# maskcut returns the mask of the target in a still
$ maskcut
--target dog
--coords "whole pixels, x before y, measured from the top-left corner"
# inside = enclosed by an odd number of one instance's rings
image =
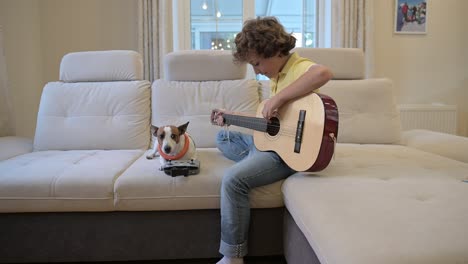
[[[168,162],[174,160],[192,160],[196,159],[196,147],[194,141],[186,131],[188,126],[189,122],[188,122],[180,126],[168,125],[157,127],[152,125],[153,135],[157,140],[155,143],[153,149],[150,150],[146,157],[148,159],[153,159],[159,155],[161,167],[165,165]]]

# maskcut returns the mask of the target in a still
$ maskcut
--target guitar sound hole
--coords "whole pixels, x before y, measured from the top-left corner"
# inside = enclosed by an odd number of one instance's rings
[[[276,136],[278,133],[280,129],[280,123],[278,118],[274,117],[270,119],[271,122],[267,124],[267,130],[266,132],[271,136]]]

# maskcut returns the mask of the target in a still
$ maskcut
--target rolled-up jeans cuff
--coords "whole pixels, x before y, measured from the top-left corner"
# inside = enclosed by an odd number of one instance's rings
[[[219,252],[223,255],[229,257],[234,257],[239,258],[243,257],[248,254],[247,246],[247,242],[245,242],[241,244],[236,245],[232,245],[228,244],[221,240]]]

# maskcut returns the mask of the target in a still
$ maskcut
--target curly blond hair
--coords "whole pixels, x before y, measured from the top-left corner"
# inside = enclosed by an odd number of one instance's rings
[[[274,17],[264,17],[262,18],[258,17],[255,19],[251,19],[246,21],[241,32],[236,35],[235,42],[235,48],[233,52],[234,61],[240,63],[247,62],[249,53],[254,52],[259,56],[266,58],[274,57],[278,52],[286,57],[295,46],[296,38],[290,34],[286,32],[282,24]]]

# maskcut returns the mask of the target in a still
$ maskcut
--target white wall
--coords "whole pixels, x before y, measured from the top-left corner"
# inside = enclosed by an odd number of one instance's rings
[[[44,67],[44,76],[46,81],[57,80],[59,76],[59,64],[61,59],[66,53],[79,51],[94,50],[101,50],[124,49],[137,50],[138,46],[137,32],[137,1],[129,0],[39,0],[40,15],[42,52]]]
[[[398,102],[403,104],[420,103],[441,103],[458,105],[459,115],[458,134],[468,136],[468,50],[468,21],[465,15],[468,10],[468,0],[428,0],[427,35],[405,35],[393,33],[394,11],[394,1],[382,0],[376,0],[374,5],[375,15],[375,51],[376,65],[375,74],[379,77],[385,76],[391,78],[394,82]]]
[[[462,43],[461,45],[463,49],[460,55],[460,59],[464,62],[460,77],[461,81],[460,93],[460,99],[457,101],[461,101],[461,105],[463,105],[462,110],[463,111],[461,117],[459,118],[459,122],[461,125],[461,129],[458,130],[461,135],[468,136],[468,81],[468,20],[466,17],[468,10],[468,1],[460,0],[462,3],[459,8],[457,17],[459,17],[460,28],[460,32],[459,32],[462,36]]]
[[[40,20],[39,6],[37,0],[0,0],[0,22],[3,26],[5,54],[10,95],[12,97],[15,116],[16,131],[17,135],[29,137],[33,135],[36,123],[36,118],[39,100],[44,82],[43,75],[43,67],[41,67]]]
[[[33,137],[38,106],[43,86],[46,82],[58,79],[59,65],[61,57],[68,52],[86,50],[115,49],[130,49],[137,50],[137,0],[0,0],[0,22],[3,26],[8,73],[14,102],[17,130],[18,135]],[[459,105],[459,134],[468,136],[468,57],[468,19],[464,16],[468,10],[468,0],[428,0],[428,8],[427,35],[397,35],[393,33],[394,0],[374,0],[375,18],[375,74],[379,77],[388,77],[394,80],[398,103],[426,103],[439,102]]]
[[[121,49],[137,50],[138,46],[137,33],[137,1],[119,0],[0,0],[0,24],[3,25],[4,32],[5,52],[10,89],[10,93],[13,97],[17,135],[30,137],[34,136],[38,108],[42,89],[47,82],[58,80],[60,59],[68,52],[88,50]]]

